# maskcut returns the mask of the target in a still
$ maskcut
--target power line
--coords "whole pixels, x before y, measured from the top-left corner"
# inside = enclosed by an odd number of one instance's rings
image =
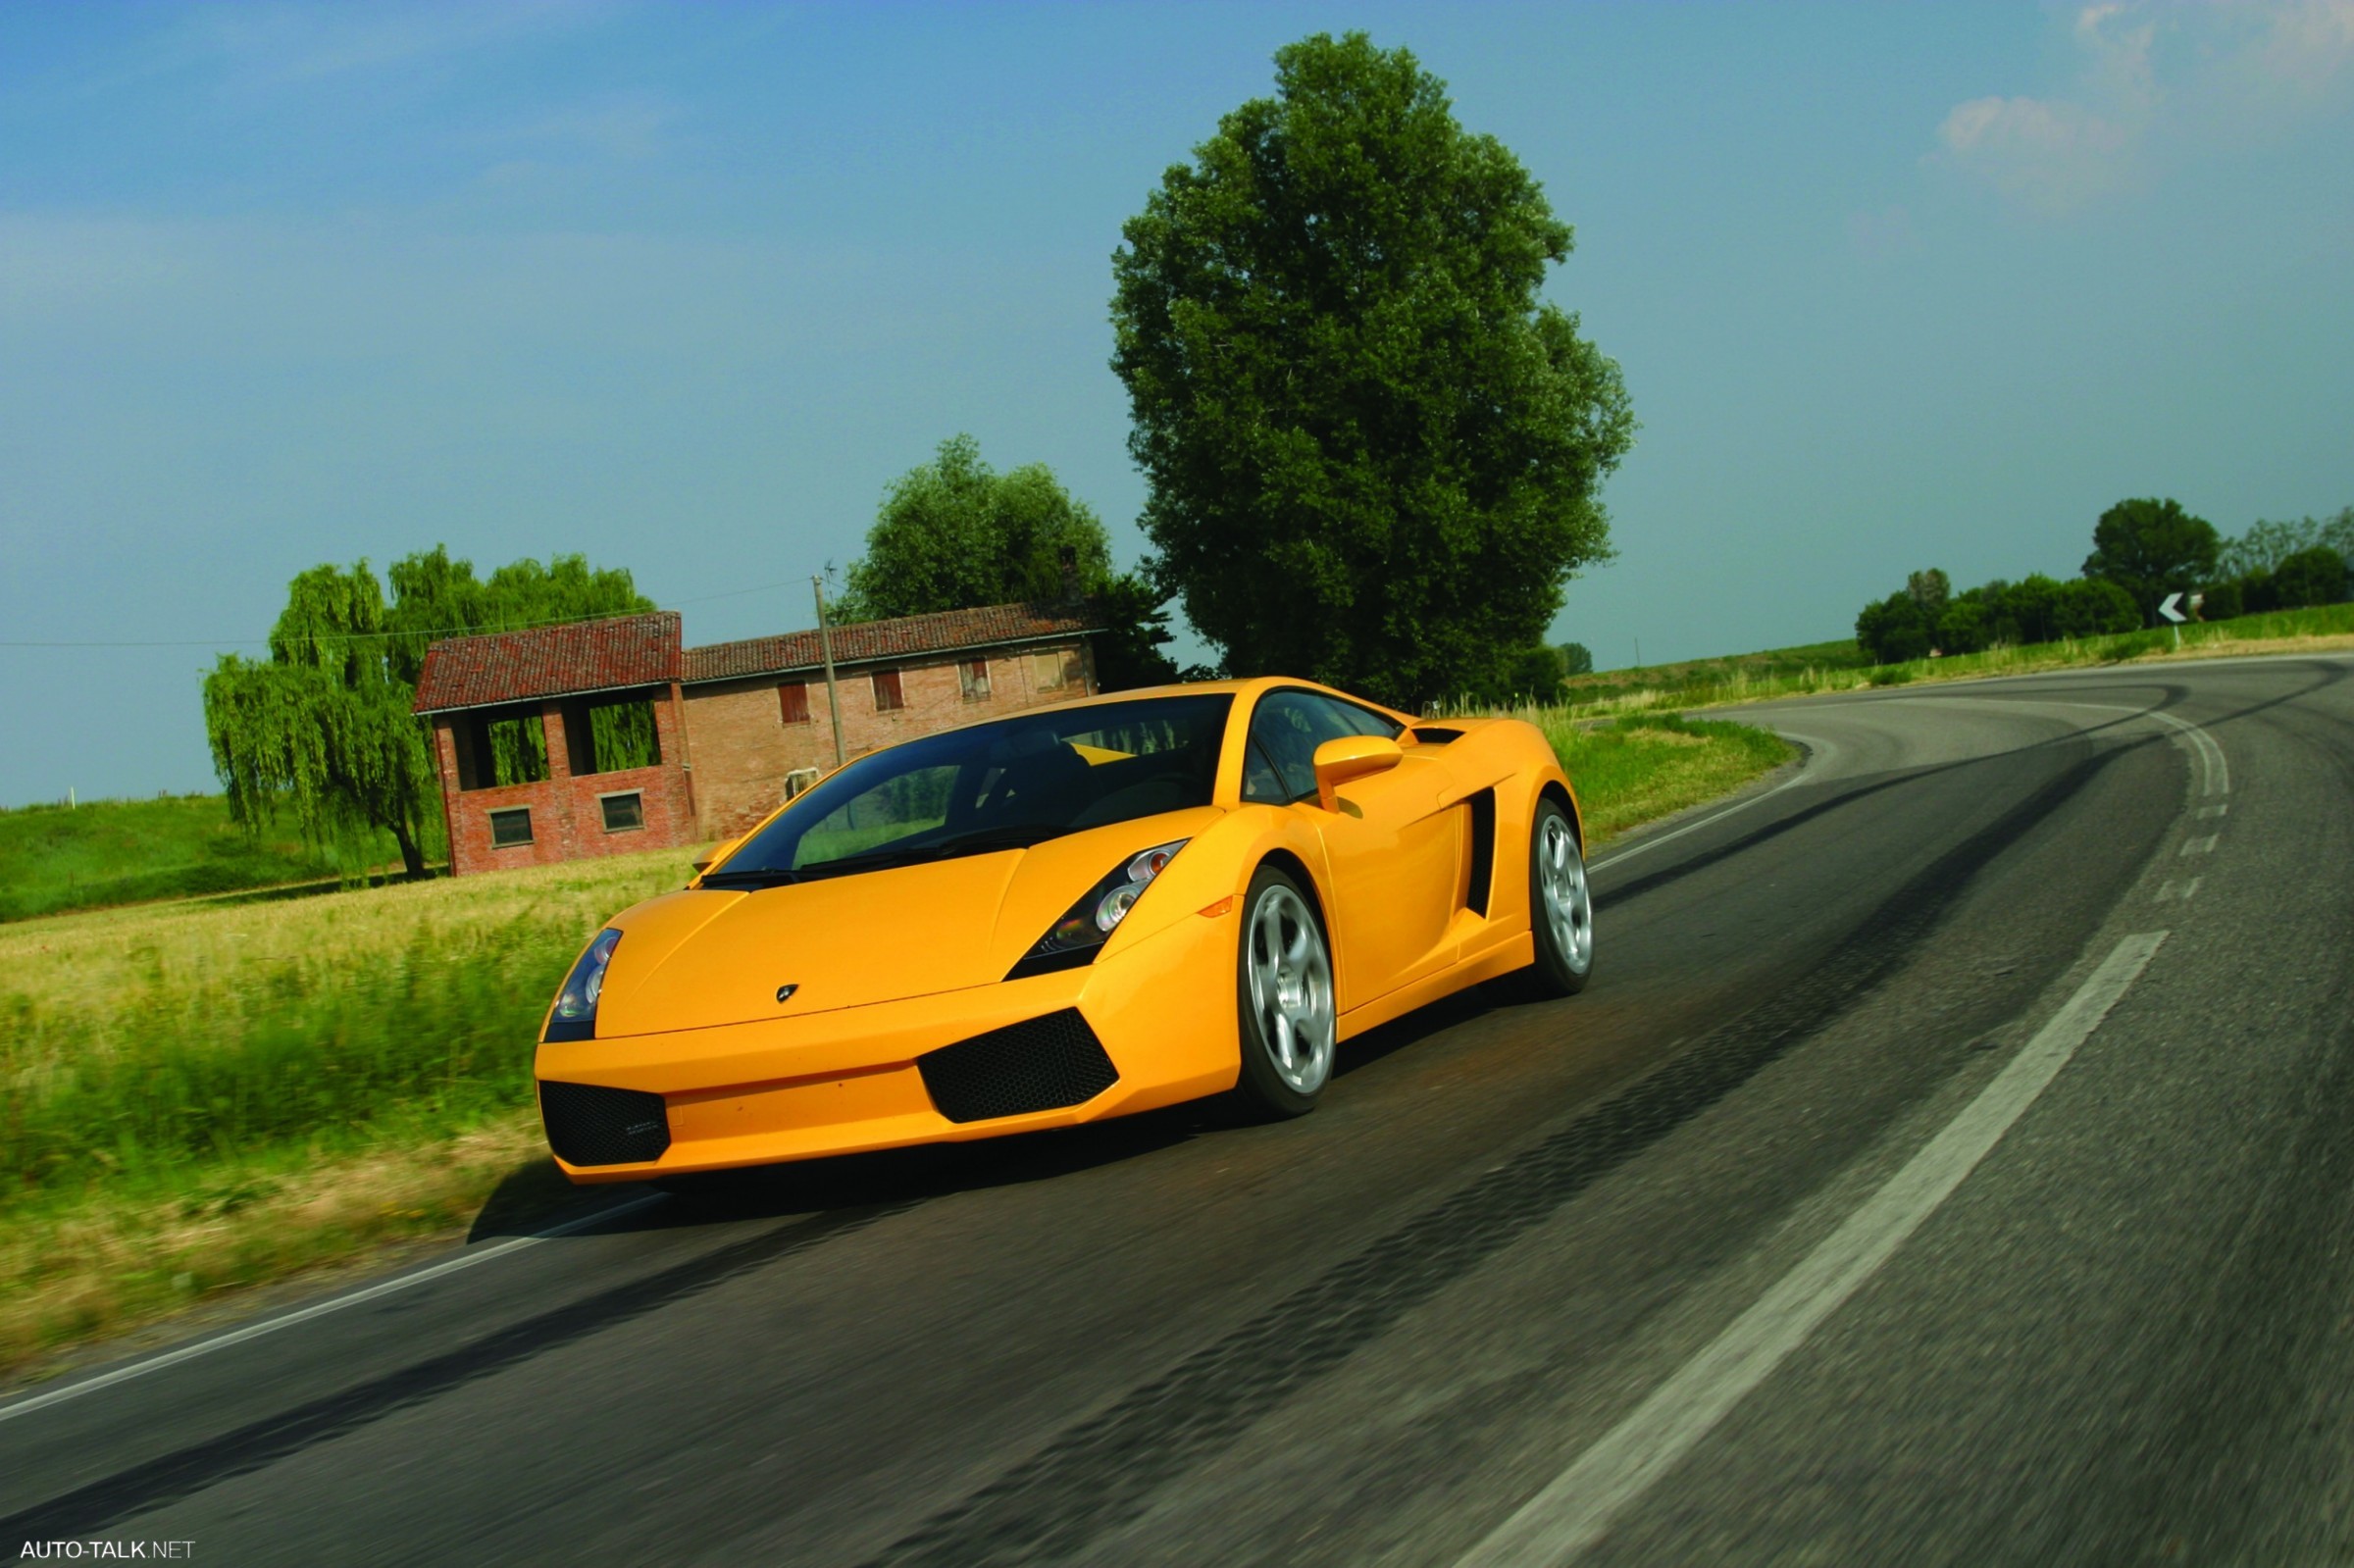
[[[269,647],[271,637],[222,637],[205,639],[92,639],[77,640],[0,639],[0,648],[64,649]],[[302,640],[314,642],[353,642],[414,637],[432,638],[501,633],[551,626],[580,624],[581,617],[565,617],[506,624],[493,627],[421,629],[386,632],[316,634]],[[797,579],[682,599],[664,608],[675,611],[685,606],[795,586],[801,580]]]

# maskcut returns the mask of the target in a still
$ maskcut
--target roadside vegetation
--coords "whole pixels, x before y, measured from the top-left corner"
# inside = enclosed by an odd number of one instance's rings
[[[1877,666],[1903,665],[1926,658],[2093,638],[2170,625],[2164,606],[2182,618],[2221,624],[2253,615],[2338,605],[2354,596],[2354,507],[2326,520],[2257,523],[2230,540],[2171,498],[2122,500],[2101,515],[2080,577],[2065,582],[2034,573],[2016,582],[1998,580],[1956,593],[1942,569],[1911,573],[1903,589],[1865,607],[1856,621],[1856,644]]]
[[[1573,783],[1584,814],[1589,852],[1631,829],[1723,795],[1796,756],[1789,743],[1768,732],[1729,722],[1690,720],[1671,712],[1626,716],[1600,724],[1578,722],[1563,708],[1522,710],[1519,714],[1544,731]]]
[[[615,909],[685,883],[691,854],[676,850],[281,901],[160,906],[32,920],[0,928],[0,1371],[49,1350],[361,1252],[382,1241],[467,1225],[503,1183],[557,1195],[531,1100],[532,1042],[548,998],[583,942]],[[1648,715],[1597,727],[1530,711],[1565,758],[1597,839],[1734,788],[1791,754],[1779,739],[1739,726]]]
[[[1851,642],[1813,644],[1744,656],[1622,670],[1564,683],[1562,711],[1572,720],[1589,721],[1614,716],[1721,706],[1794,695],[2024,674],[2141,661],[2332,650],[2354,647],[2354,604],[2337,604],[2181,627],[2178,650],[2172,631],[2146,630],[1875,665]]]
[[[0,1364],[395,1236],[460,1224],[537,1149],[530,1091],[531,1043],[549,993],[588,933],[616,908],[686,881],[690,855],[672,852],[263,903],[170,905],[31,921],[0,928],[0,1078],[8,1101],[0,1125]]]
[[[287,824],[281,830],[249,835],[234,826],[220,795],[184,795],[142,800],[100,800],[0,809],[0,923],[62,912],[334,879],[355,880],[398,857],[388,835],[375,835],[323,852]]]

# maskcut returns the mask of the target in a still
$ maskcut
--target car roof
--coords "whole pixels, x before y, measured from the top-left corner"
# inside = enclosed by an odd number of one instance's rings
[[[1415,722],[1411,716],[1378,702],[1307,679],[1279,676],[1258,677],[1171,683],[1146,687],[1129,688],[1062,702],[1050,706],[1073,708],[1166,696],[1228,693],[1250,697],[1276,687],[1305,688],[1377,709],[1408,725]]]
[[[1258,677],[1171,683],[1125,689],[1048,703],[975,719],[872,748],[846,760],[852,763],[920,738],[1007,721],[1049,710],[1067,710],[1174,696],[1230,694],[1244,700],[1276,687],[1303,688],[1324,693],[1377,710],[1407,726],[1416,722],[1412,717],[1393,708],[1309,680],[1280,676]]]

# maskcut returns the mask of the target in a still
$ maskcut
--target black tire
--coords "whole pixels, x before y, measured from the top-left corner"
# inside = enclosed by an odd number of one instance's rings
[[[1528,851],[1529,904],[1535,959],[1523,973],[1525,987],[1539,997],[1564,997],[1582,992],[1591,979],[1594,955],[1592,907],[1580,842],[1574,826],[1558,800],[1541,796],[1532,820]],[[1549,851],[1565,852],[1565,864],[1548,865]]]
[[[1239,1120],[1259,1121],[1298,1117],[1313,1110],[1330,1076],[1337,1019],[1329,942],[1314,900],[1297,878],[1276,865],[1260,866],[1241,902],[1242,919],[1237,960],[1237,994],[1240,1066],[1236,1086],[1224,1098],[1225,1108]],[[1270,939],[1284,950],[1269,955]]]

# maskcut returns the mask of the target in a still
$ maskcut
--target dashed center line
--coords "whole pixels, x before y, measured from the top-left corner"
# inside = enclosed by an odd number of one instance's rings
[[[2184,842],[2180,852],[2182,856],[2204,855],[2214,851],[2220,835],[2210,835],[2206,836],[2188,839]]]

